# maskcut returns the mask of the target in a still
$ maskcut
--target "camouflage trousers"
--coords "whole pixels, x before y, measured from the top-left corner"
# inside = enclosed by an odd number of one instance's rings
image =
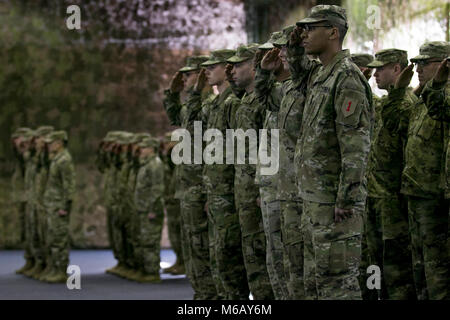
[[[448,200],[444,199],[427,199],[409,196],[408,199],[408,214],[412,248],[413,273],[417,296],[419,300],[429,299],[433,300],[448,299],[450,296],[449,291],[450,287],[449,278],[449,262],[447,246],[448,218]]]
[[[242,236],[242,250],[249,288],[255,300],[273,300],[274,297],[267,269],[266,260],[266,238],[264,232],[261,209],[257,205],[256,198],[244,199],[242,197],[236,201],[238,210]]]
[[[208,194],[208,209],[211,222],[214,229],[214,239],[209,241],[214,250],[219,281],[218,292],[220,292],[220,284],[225,292],[224,298],[228,300],[248,300],[249,296],[249,291],[244,264],[241,241],[241,233],[238,215],[235,208],[234,195],[218,195]]]
[[[48,245],[47,232],[47,214],[44,206],[37,204],[35,208],[34,214],[33,239],[33,254],[35,258],[36,263],[44,265],[49,257],[50,253]]]
[[[282,239],[284,250],[284,260],[287,282],[287,286],[289,294],[289,299],[297,300],[301,300],[305,299],[304,279],[304,238],[301,226],[301,221],[303,209],[303,201],[283,200],[280,201],[282,222],[281,226],[282,232]]]
[[[26,224],[25,222],[26,218],[26,202],[20,201],[16,202],[15,201],[15,205],[17,212],[19,216],[20,232],[20,241],[23,246],[25,244]]]
[[[65,274],[68,266],[69,260],[69,232],[70,214],[61,217],[58,213],[59,208],[47,208],[47,221],[48,243],[50,250],[50,259],[53,269],[59,272],[63,272]]]
[[[112,217],[112,233],[115,255],[116,258],[120,264],[125,265],[132,269],[133,265],[132,253],[130,251],[130,246],[132,242],[132,238],[131,234],[132,228],[131,217],[130,217],[133,213],[128,211],[125,215],[124,213],[124,207],[114,210]]]
[[[114,210],[112,206],[106,206],[106,224],[108,240],[115,259],[118,260],[118,256],[117,249],[116,245],[114,241],[114,214]]]
[[[27,201],[25,207],[24,224],[25,228],[24,235],[24,256],[26,260],[30,259],[35,261],[34,250],[33,251],[35,244],[33,243],[34,237],[35,231],[34,233],[35,219],[35,206]]]
[[[209,247],[209,240],[208,219],[207,214],[204,209],[205,201],[191,201],[182,199],[180,204],[183,223],[183,227],[187,225],[186,231],[189,248],[187,248],[189,261],[185,259],[190,265],[191,281],[195,294],[195,299],[205,300],[214,299],[218,299],[217,293],[211,270]],[[188,269],[187,264],[185,269]]]
[[[135,252],[137,264],[136,265],[137,269],[147,274],[155,275],[159,275],[160,265],[160,245],[162,233],[163,219],[163,214],[161,213],[154,219],[150,220],[148,217],[146,212],[137,213],[139,224],[139,241],[138,245],[135,249]]]
[[[406,203],[401,195],[388,198],[367,198],[366,215],[366,221],[365,226],[366,230],[371,230],[373,238],[376,233],[377,239],[372,239],[368,244],[371,256],[368,260],[378,263],[382,273],[382,289],[380,293],[380,299],[403,300],[415,300],[415,294],[411,260],[411,248],[408,230],[408,215]],[[364,271],[364,285],[366,282],[366,271]]]
[[[364,206],[354,208],[353,216],[340,223],[334,223],[334,214],[335,204],[310,202],[305,200],[303,203],[302,228],[304,235],[304,275],[306,299],[332,300],[361,300],[361,293],[358,280],[361,251],[362,218]]]
[[[183,253],[182,255],[181,232],[181,226],[180,205],[180,201],[177,199],[166,199],[165,206],[167,215],[168,233],[171,245],[176,255],[177,259],[177,263],[184,264]]]
[[[276,192],[273,188],[261,187],[260,189],[261,203],[261,208],[264,230],[266,238],[266,261],[268,273],[274,296],[276,300],[284,300],[288,299],[289,295],[287,287],[285,270],[284,265],[284,250],[281,236],[280,201],[276,200],[274,196]]]

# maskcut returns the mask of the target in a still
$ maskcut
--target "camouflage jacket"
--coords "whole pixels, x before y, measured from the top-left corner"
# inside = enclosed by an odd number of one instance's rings
[[[16,202],[26,202],[25,185],[25,165],[22,160],[17,157],[15,163],[14,169],[12,177],[12,191],[13,201]]]
[[[169,90],[165,91],[164,107],[172,125],[180,126],[189,131],[191,138],[191,164],[180,164],[177,173],[178,184],[176,193],[178,193],[179,198],[194,201],[203,201],[205,198],[205,194],[203,186],[203,165],[199,164],[194,164],[194,121],[202,121],[202,101],[199,101],[197,97],[193,96],[193,92],[191,91],[185,103],[181,104],[179,93],[173,93]],[[211,99],[211,97],[207,97],[207,99]]]
[[[167,156],[161,155],[161,159],[164,165],[164,199],[166,204],[175,200],[176,178],[176,167],[174,163],[172,162],[170,152]]]
[[[133,212],[135,211],[134,194],[135,189],[136,185],[137,175],[139,168],[139,163],[135,163],[134,160],[130,165],[127,182],[127,189],[126,198],[128,202],[128,204],[127,208]]]
[[[38,160],[39,162],[37,155],[34,155],[28,159],[25,164],[25,169],[24,184],[25,190],[26,200],[29,205],[34,205],[35,197],[35,178],[37,170]]]
[[[425,87],[422,93],[423,99],[428,110],[428,114],[435,120],[450,122],[450,82],[447,81],[446,85],[439,88],[433,88],[431,80]],[[447,134],[445,134],[444,148],[446,145],[445,156],[445,168],[441,175],[441,182],[440,186],[445,189],[445,197],[450,199],[450,176],[449,172],[450,166],[450,130],[447,130]]]
[[[396,196],[400,193],[402,172],[405,164],[405,155],[404,153],[407,141],[409,120],[412,109],[417,101],[417,98],[409,87],[408,89],[390,89],[388,95],[381,100],[380,115],[380,119],[381,125],[377,125],[376,134],[373,139],[372,145],[369,157],[368,174],[368,196],[376,198],[383,198]]]
[[[365,78],[358,68],[350,60],[350,54],[348,50],[343,50],[335,55],[331,62],[325,67],[305,56],[302,65],[308,75],[307,88],[308,88],[300,137],[297,146],[298,159],[296,161],[297,176],[301,198],[305,200],[322,203],[335,203],[337,207],[347,209],[364,205],[367,194],[367,185],[365,174],[370,148],[374,112],[371,89]]]
[[[262,154],[266,154],[269,156],[275,152],[275,148],[278,148],[278,152],[280,151],[279,144],[271,146],[271,129],[278,129],[278,113],[285,90],[285,87],[289,79],[282,82],[276,81],[276,80],[272,72],[258,68],[255,77],[255,96],[260,105],[261,111],[264,116],[263,129],[267,129],[267,143],[260,143],[259,148],[259,152]],[[278,181],[278,176],[279,170],[276,174],[270,175],[261,175],[261,169],[262,165],[259,160],[256,169],[256,174],[255,183],[261,187],[268,188],[274,191],[270,193],[274,198],[270,200],[276,200],[276,192]],[[279,169],[279,157],[277,160],[278,171]],[[278,136],[278,144],[279,142],[279,134]]]
[[[444,154],[447,144],[449,126],[448,122],[434,120],[429,116],[427,108],[424,103],[424,99],[431,98],[427,94],[427,90],[424,90],[416,104],[411,115],[408,131],[408,140],[405,153],[406,163],[402,177],[402,193],[409,196],[413,196],[431,199],[439,197],[443,194],[443,180],[444,164]]]
[[[44,210],[43,198],[46,188],[49,170],[49,164],[48,162],[45,158],[43,152],[39,157],[39,161],[37,167],[34,184],[35,184],[35,200],[36,204],[40,209]]]
[[[136,183],[136,187],[134,193],[134,200],[137,212],[141,214],[144,214],[152,212],[160,216],[164,215],[163,209],[164,205],[163,196],[164,198],[164,166],[161,160],[158,156],[151,156],[141,160],[141,165],[137,174]]]
[[[213,164],[205,164],[203,171],[203,180],[206,191],[209,194],[220,195],[234,194],[234,164],[226,164],[226,130],[230,128],[230,120],[233,104],[239,99],[233,94],[231,86],[229,86],[220,94],[213,99],[209,99],[203,102],[202,111],[202,121],[205,129],[215,129],[220,131],[222,135],[223,155],[222,164],[215,163]]]
[[[109,162],[109,166],[107,166],[105,171],[104,188],[104,193],[105,205],[107,209],[112,209],[114,205],[114,195],[117,183],[116,182],[117,180],[118,168],[113,162],[113,157],[111,157]]]
[[[257,157],[257,144],[252,147],[247,143],[245,143],[245,150],[240,150],[241,152],[245,152],[245,164],[239,164],[235,161],[235,179],[234,183],[235,191],[235,198],[237,203],[244,202],[254,202],[259,196],[259,191],[258,187],[255,183],[256,164],[249,164],[249,157],[250,153],[255,153]],[[241,104],[237,110],[235,116],[235,130],[241,129],[245,132],[250,129],[255,129],[257,138],[259,130],[263,125],[264,115],[254,93],[245,94],[241,100]]]
[[[67,149],[62,150],[51,160],[50,165],[44,198],[45,207],[51,209],[62,209],[70,212],[72,202],[74,198],[75,190],[75,173],[73,161]]]
[[[115,189],[114,196],[114,202],[118,207],[119,222],[125,223],[130,217],[129,206],[130,202],[129,199],[128,180],[130,172],[132,165],[128,159],[123,159],[122,157],[122,162],[119,169],[117,173]]]

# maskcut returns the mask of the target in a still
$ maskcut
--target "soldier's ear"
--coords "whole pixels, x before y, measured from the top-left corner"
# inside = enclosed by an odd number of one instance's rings
[[[330,30],[329,33],[329,40],[333,40],[341,38],[340,37],[339,31],[337,27],[333,27],[328,30]]]

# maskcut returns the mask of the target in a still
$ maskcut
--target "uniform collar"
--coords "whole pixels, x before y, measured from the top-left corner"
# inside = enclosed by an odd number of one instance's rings
[[[320,67],[317,78],[316,78],[314,82],[322,82],[326,80],[330,75],[333,71],[336,65],[344,59],[350,57],[350,50],[349,52],[348,48],[337,53],[326,67]]]

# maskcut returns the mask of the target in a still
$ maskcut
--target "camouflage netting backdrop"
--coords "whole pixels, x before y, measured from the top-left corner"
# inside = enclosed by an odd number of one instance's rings
[[[51,125],[69,132],[69,149],[76,163],[77,193],[71,220],[71,238],[74,248],[107,247],[106,220],[102,197],[102,177],[94,166],[95,150],[100,140],[109,130],[146,131],[159,136],[171,128],[162,107],[163,90],[168,86],[171,76],[184,62],[185,55],[204,53],[210,50],[246,42],[248,33],[255,40],[271,31],[266,27],[263,35],[253,32],[259,30],[255,19],[246,21],[246,16],[257,16],[261,5],[281,7],[276,1],[237,1],[233,0],[161,1],[155,0],[111,1],[13,0],[0,2],[0,137],[0,248],[19,248],[20,227],[17,214],[11,201],[10,184],[13,162],[9,137],[17,127],[24,126],[35,128],[41,125]],[[81,6],[82,30],[68,30],[66,26],[66,8],[73,3]],[[274,29],[281,25],[280,10],[273,10],[279,15],[264,17],[265,21],[272,20]],[[303,1],[288,1],[284,10]]]

